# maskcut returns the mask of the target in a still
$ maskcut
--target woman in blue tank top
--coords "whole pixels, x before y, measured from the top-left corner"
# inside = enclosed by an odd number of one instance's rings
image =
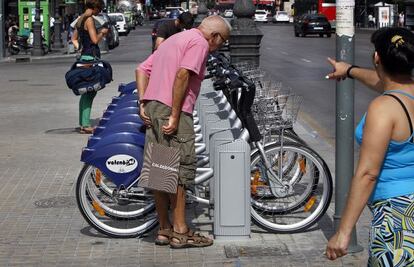
[[[338,62],[332,59],[328,59],[334,68],[333,72],[328,74],[327,78],[340,80],[346,78],[356,79],[363,83],[367,86],[382,93],[370,103],[368,110],[356,128],[356,140],[361,146],[359,161],[352,182],[346,206],[338,229],[334,236],[329,240],[326,251],[327,257],[332,260],[347,254],[347,250],[351,237],[351,233],[362,211],[367,203],[373,214],[370,237],[368,266],[414,266],[414,134],[413,130],[414,110],[414,82],[412,77],[414,65],[414,34],[403,28],[383,28],[373,33],[371,40],[375,47],[373,58],[374,70],[362,68],[342,62]]]
[[[77,49],[81,48],[81,55],[80,60],[86,62],[100,59],[100,50],[98,44],[107,33],[109,29],[103,28],[97,33],[94,21],[92,16],[99,14],[104,6],[103,0],[87,0],[85,4],[86,8],[85,12],[80,16],[76,24],[74,33],[72,37],[72,41]],[[96,95],[96,92],[88,92],[80,96],[79,107],[79,117],[80,133],[89,134],[93,133],[93,128],[91,127],[90,118],[92,104],[93,100]]]

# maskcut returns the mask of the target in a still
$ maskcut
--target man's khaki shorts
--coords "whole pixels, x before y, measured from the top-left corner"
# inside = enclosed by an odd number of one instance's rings
[[[181,111],[177,133],[173,135],[165,135],[162,131],[162,126],[167,124],[171,113],[171,107],[157,101],[150,101],[145,104],[145,114],[151,118],[152,127],[146,129],[146,133],[145,146],[146,148],[148,142],[156,143],[171,147],[179,148],[181,152],[180,156],[179,179],[179,184],[185,186],[192,184],[194,180],[196,171],[195,139],[195,135],[192,116]]]

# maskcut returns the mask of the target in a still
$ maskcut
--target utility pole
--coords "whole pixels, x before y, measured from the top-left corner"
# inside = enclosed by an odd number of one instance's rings
[[[368,12],[367,8],[368,8],[367,4],[367,0],[364,0],[364,27],[367,28],[368,28]]]
[[[338,229],[340,221],[346,202],[354,170],[354,79],[345,79],[344,81],[336,82],[336,138],[335,161],[335,204],[334,225],[336,231]],[[354,64],[354,38],[355,33],[354,18],[355,0],[336,0],[336,61],[344,61],[350,64]],[[351,240],[348,250],[351,253],[362,251],[362,247],[357,242],[356,232],[354,227]]]
[[[5,32],[5,17],[4,4],[4,0],[0,0],[0,59],[5,57],[5,46],[4,42],[5,36],[4,30]]]
[[[43,56],[44,54],[42,47],[42,33],[41,35],[42,28],[42,24],[40,20],[40,0],[36,0],[35,5],[35,20],[32,25],[33,29],[34,39],[33,44],[32,55],[35,56]]]

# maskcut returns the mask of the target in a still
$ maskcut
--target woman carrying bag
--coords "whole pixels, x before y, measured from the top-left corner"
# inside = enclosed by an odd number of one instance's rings
[[[81,49],[81,54],[80,61],[86,63],[95,61],[100,59],[100,50],[98,44],[106,35],[108,31],[108,28],[103,28],[97,33],[94,20],[92,16],[99,14],[104,6],[103,0],[86,0],[85,4],[86,8],[85,12],[78,18],[72,38],[72,41],[76,49]],[[96,95],[95,90],[81,95],[79,103],[79,115],[80,133],[85,134],[92,134],[94,129],[91,125],[90,120],[91,109],[93,100]]]

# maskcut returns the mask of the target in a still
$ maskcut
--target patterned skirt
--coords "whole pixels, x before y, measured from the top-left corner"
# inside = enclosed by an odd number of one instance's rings
[[[371,225],[368,266],[372,267],[383,266],[414,266],[414,194],[407,195],[378,201],[369,206],[373,214],[373,219]]]

